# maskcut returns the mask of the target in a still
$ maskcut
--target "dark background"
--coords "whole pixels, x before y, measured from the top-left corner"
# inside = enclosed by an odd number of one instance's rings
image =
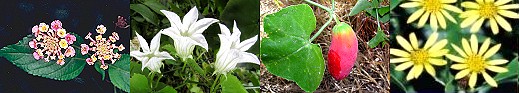
[[[31,33],[31,29],[33,26],[43,22],[49,25],[54,20],[59,19],[63,24],[63,28],[67,29],[68,32],[73,32],[81,36],[76,39],[83,39],[89,31],[95,35],[97,35],[95,31],[96,25],[103,24],[108,28],[106,33],[111,34],[114,30],[119,33],[121,40],[115,44],[118,45],[124,42],[125,50],[121,53],[129,53],[129,38],[130,34],[129,29],[116,28],[114,23],[117,22],[117,16],[120,15],[125,17],[129,21],[129,0],[2,0],[0,3],[0,47],[16,43],[25,36]],[[84,69],[80,75],[72,80],[64,81],[59,81],[31,75],[11,63],[4,58],[0,58],[0,93],[10,93],[14,92],[31,93],[41,92],[62,93],[64,92],[69,93],[83,92],[94,93],[113,93],[115,90],[122,93],[122,90],[115,88],[111,82],[110,83],[108,72],[106,75],[105,80],[102,80],[102,76],[95,70],[93,66],[86,65]],[[107,37],[108,35],[103,36]]]

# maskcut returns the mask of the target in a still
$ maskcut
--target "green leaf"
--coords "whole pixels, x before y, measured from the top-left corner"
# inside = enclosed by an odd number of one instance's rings
[[[177,92],[174,88],[170,86],[167,86],[162,89],[157,92],[161,93],[177,93]]]
[[[369,1],[365,0],[358,0],[354,7],[352,8],[350,14],[349,12],[349,16],[352,16],[357,14],[361,12],[361,11],[366,9],[372,5]]]
[[[222,88],[222,93],[247,93],[247,92],[242,84],[239,79],[235,76],[231,74],[227,74],[226,77],[228,78],[223,77],[222,76],[220,80]]]
[[[396,84],[397,86],[403,90],[407,90],[406,84],[407,86],[407,81],[405,79],[405,73],[401,71],[398,71],[394,70],[396,66],[397,65],[391,64],[390,65],[390,77],[391,75],[390,79],[392,79],[389,81],[393,83],[391,84]]]
[[[382,31],[379,29],[377,32],[376,36],[370,40],[368,44],[370,48],[374,48],[374,47],[378,46],[378,44],[385,41],[386,40],[387,40],[386,34]]]
[[[127,54],[122,54],[122,55],[121,59],[120,59],[113,64],[109,65],[110,66],[108,70],[108,71],[112,84],[118,88],[126,92],[130,92],[130,72],[130,56]]]
[[[381,7],[379,10],[379,14],[380,16],[384,16],[385,14],[389,12],[390,7],[388,6],[383,6],[385,7]]]
[[[498,73],[494,78],[499,84],[499,81],[506,80],[504,79],[510,78],[515,76],[515,78],[517,78],[518,72],[517,70],[519,69],[518,67],[519,65],[518,61],[518,57],[514,58],[509,64],[508,62],[507,68],[509,71],[505,73]]]
[[[94,67],[96,71],[100,73],[102,76],[102,80],[106,79],[105,78],[105,71],[104,70],[100,68],[101,64],[100,62],[96,62],[93,67]]]
[[[164,5],[159,2],[155,0],[148,0],[143,3],[143,4],[150,8],[156,13],[161,15],[165,15],[161,12],[159,11],[161,10],[165,10],[167,9]]]
[[[313,44],[309,41],[310,35],[316,28],[316,20],[312,10],[309,5],[301,4],[300,5],[290,6],[280,10],[281,11],[266,16],[264,20],[264,26],[267,37],[264,37],[261,43],[261,58],[268,71],[275,75],[291,81],[295,81],[297,85],[307,92],[312,92],[316,90],[321,82],[324,74],[324,59],[321,52],[321,49],[318,44]]]
[[[236,21],[237,25],[241,32],[241,35],[240,40],[245,40],[255,36],[259,34],[259,28],[260,30],[258,23],[259,23],[260,15],[258,11],[250,11],[253,10],[259,10],[260,8],[259,3],[260,5],[259,0],[229,0],[226,5],[224,10],[221,14],[221,21],[229,28],[233,27],[233,21]],[[259,42],[258,42],[254,42],[256,43],[247,51],[256,54],[260,52],[259,46]],[[218,37],[216,33],[214,37]],[[258,36],[258,41],[259,41],[259,37]],[[219,35],[219,30],[218,33]]]
[[[30,74],[36,76],[57,80],[70,80],[78,76],[82,71],[86,63],[85,60],[88,57],[82,56],[80,51],[79,46],[82,42],[82,39],[78,39],[72,46],[75,47],[76,53],[73,58],[65,58],[65,64],[62,66],[58,65],[55,60],[46,63],[43,59],[37,60],[33,57],[33,52],[36,51],[28,46],[29,42],[35,37],[31,35],[28,35],[21,40],[15,44],[9,45],[0,49],[0,55],[21,69]],[[73,34],[77,37],[80,38],[77,34]]]
[[[392,15],[384,15],[383,17],[379,19],[381,22],[385,23],[389,21],[390,20],[390,16]]]
[[[398,6],[402,0],[390,0],[390,10],[392,10]]]
[[[133,10],[143,16],[144,19],[149,22],[155,25],[158,25],[158,19],[156,14],[152,12],[149,8],[142,4],[130,4],[130,9]]]
[[[145,75],[139,74],[133,74],[133,75],[130,79],[131,87],[130,85],[131,89],[130,87],[131,92],[140,93],[146,93],[151,91],[148,81],[148,80]]]

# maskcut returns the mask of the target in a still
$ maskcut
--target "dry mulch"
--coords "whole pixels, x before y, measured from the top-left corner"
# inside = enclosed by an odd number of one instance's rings
[[[356,1],[354,0],[336,0],[336,6],[337,8],[336,12],[340,20],[349,24],[351,24],[357,35],[359,42],[359,52],[356,63],[348,77],[343,80],[339,81],[334,80],[326,69],[325,71],[325,75],[319,87],[315,92],[344,92],[351,93],[349,92],[372,93],[389,93],[390,88],[389,57],[389,44],[385,44],[384,46],[380,45],[374,48],[369,48],[368,41],[376,35],[377,24],[375,19],[365,15],[367,14],[360,13],[354,16],[346,16],[354,5]],[[280,77],[275,76],[268,72],[263,64],[261,66],[260,88],[262,92],[305,92],[299,88],[295,82],[286,80]],[[260,12],[261,14],[261,21],[260,25],[263,25],[263,18],[267,15],[278,11],[282,8],[292,5],[304,3],[302,0],[278,0],[279,3],[275,3],[274,0],[260,0],[261,4]],[[313,43],[320,44],[324,58],[327,59],[328,47],[331,41],[331,30],[335,24],[333,21]],[[311,5],[314,10],[314,14],[316,15],[317,25],[316,32],[327,20],[330,15],[323,10]],[[325,6],[330,6],[331,2],[327,0],[317,0],[316,2]],[[381,27],[387,35],[389,28],[389,23],[382,23]],[[388,1],[384,0],[383,5],[388,5]],[[263,34],[263,26],[260,27]]]

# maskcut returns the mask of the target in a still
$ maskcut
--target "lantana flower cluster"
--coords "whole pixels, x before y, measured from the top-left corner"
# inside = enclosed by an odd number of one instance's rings
[[[111,61],[111,64],[114,64],[117,60],[121,58],[121,54],[117,53],[118,51],[122,51],[126,48],[121,44],[117,47],[114,43],[118,41],[119,37],[118,33],[114,32],[107,38],[104,38],[103,36],[107,30],[105,26],[103,25],[98,25],[95,31],[99,34],[93,38],[91,37],[92,33],[88,33],[85,39],[90,40],[90,42],[87,46],[87,44],[81,44],[81,54],[83,55],[88,54],[90,51],[94,53],[90,56],[91,57],[86,59],[86,62],[90,65],[94,65],[94,63],[98,60],[103,64],[99,67],[105,70],[108,69],[108,65],[104,62],[107,61]],[[114,50],[117,49],[117,51]]]
[[[31,40],[29,43],[30,48],[35,49],[35,51],[33,54],[34,58],[37,60],[43,59],[45,62],[49,62],[52,60],[57,60],[55,64],[64,65],[65,63],[65,58],[67,57],[71,57],[75,56],[75,51],[73,47],[70,45],[73,44],[75,40],[76,42],[76,38],[74,35],[67,33],[67,32],[62,26],[62,24],[60,20],[56,20],[52,22],[50,26],[45,23],[41,23],[38,25],[33,26],[32,31],[33,35],[37,38]]]

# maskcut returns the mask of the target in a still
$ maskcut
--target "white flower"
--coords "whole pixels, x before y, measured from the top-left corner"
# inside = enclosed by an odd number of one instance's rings
[[[238,63],[246,63],[244,62],[254,63],[259,65],[259,60],[256,55],[246,52],[252,45],[254,45],[257,40],[257,35],[249,39],[245,40],[242,42],[240,42],[240,37],[241,33],[239,29],[237,27],[236,22],[234,22],[233,31],[232,35],[229,30],[225,25],[221,24],[219,24],[222,34],[219,34],[221,44],[220,49],[217,54],[216,62],[215,65],[216,69],[215,73],[225,74],[231,70],[233,70]]]
[[[180,58],[184,59],[188,58],[192,58],[192,53],[195,47],[195,45],[201,46],[203,48],[207,50],[208,46],[207,42],[205,38],[202,34],[212,23],[218,22],[218,20],[217,19],[209,18],[204,18],[197,21],[198,17],[198,11],[196,7],[194,7],[186,14],[181,23],[180,17],[176,14],[172,12],[164,10],[160,11],[169,19],[171,26],[172,27],[167,28],[162,31],[161,30],[162,34],[166,35],[170,37],[174,40],[174,44],[176,51],[178,54]]]
[[[141,69],[142,71],[146,66],[151,71],[161,73],[160,70],[160,69],[163,65],[162,60],[169,59],[175,60],[174,59],[169,53],[165,52],[159,52],[160,40],[161,34],[160,32],[156,34],[151,41],[149,46],[148,48],[148,44],[144,38],[137,33],[136,34],[141,48],[143,52],[137,51],[131,51],[130,54],[131,56],[136,58],[137,60],[141,61],[143,65]]]

